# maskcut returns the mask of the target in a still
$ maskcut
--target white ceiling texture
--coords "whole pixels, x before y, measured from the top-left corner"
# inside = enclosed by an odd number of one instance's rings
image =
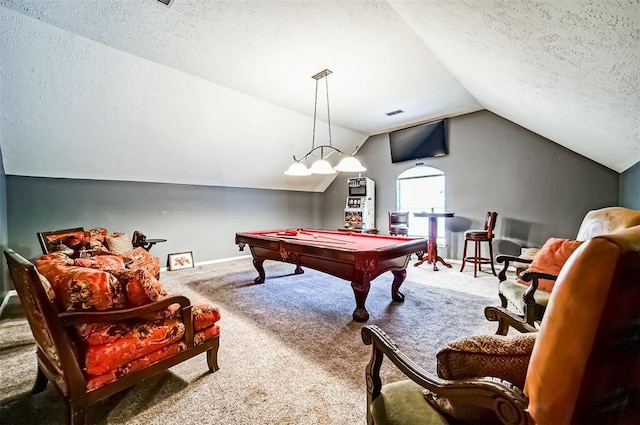
[[[636,0],[244,0],[173,0],[168,7],[156,0],[0,0],[0,140],[6,174],[17,175],[176,183],[293,190],[324,191],[334,176],[289,177],[283,174],[295,155],[301,158],[311,147],[315,82],[311,76],[326,68],[333,70],[329,84],[333,145],[349,153],[371,136],[424,121],[486,109],[620,173],[640,161],[640,2]],[[319,121],[316,144],[327,143],[326,123]],[[319,119],[326,120],[326,105],[320,92]],[[385,113],[399,109],[406,112],[389,117]]]

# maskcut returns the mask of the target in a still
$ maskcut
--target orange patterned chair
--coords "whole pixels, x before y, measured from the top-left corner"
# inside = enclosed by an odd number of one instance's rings
[[[6,250],[5,254],[12,280],[25,312],[36,343],[38,371],[32,393],[41,392],[50,381],[58,390],[68,404],[70,424],[85,424],[89,405],[198,354],[206,352],[209,371],[218,370],[217,357],[220,330],[217,323],[221,316],[217,307],[205,304],[194,305],[184,296],[167,294],[160,282],[145,269],[126,270],[121,256],[107,254],[88,258],[72,258],[62,252],[53,252],[37,258],[35,266],[12,250]]]
[[[136,242],[138,232],[134,232],[134,236],[131,241],[126,233],[116,232],[109,234],[105,228],[96,228],[86,231],[82,227],[67,229],[36,233],[44,255],[45,254],[62,250],[67,250],[72,257],[79,257],[96,256],[108,254],[114,254],[123,258],[126,262],[126,267],[133,270],[142,268],[158,278],[160,271],[160,265],[159,258],[151,255],[144,247],[144,243],[140,244]]]

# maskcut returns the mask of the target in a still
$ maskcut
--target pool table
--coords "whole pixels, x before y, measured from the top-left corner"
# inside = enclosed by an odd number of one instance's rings
[[[263,264],[266,259],[296,264],[295,274],[304,273],[302,265],[350,281],[355,297],[356,307],[352,315],[354,321],[363,322],[368,320],[369,315],[365,307],[365,303],[370,287],[370,281],[386,271],[391,271],[394,277],[391,287],[391,294],[393,301],[404,302],[404,296],[399,290],[406,277],[406,270],[411,254],[427,250],[427,242],[425,238],[398,237],[369,234],[307,229],[285,229],[236,233],[235,241],[241,252],[247,244],[253,256],[253,263],[259,275],[254,281],[257,285],[265,282],[265,273]]]

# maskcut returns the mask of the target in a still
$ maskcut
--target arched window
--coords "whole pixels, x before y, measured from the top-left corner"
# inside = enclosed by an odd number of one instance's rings
[[[428,218],[413,217],[414,212],[445,212],[445,176],[444,172],[432,167],[420,165],[412,168],[405,171],[397,177],[397,211],[410,212],[409,225],[409,235],[428,237]],[[445,233],[444,218],[439,218],[438,227],[437,244],[445,244]]]

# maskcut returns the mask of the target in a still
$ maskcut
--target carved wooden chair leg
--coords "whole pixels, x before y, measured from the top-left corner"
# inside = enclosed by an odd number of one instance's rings
[[[69,423],[72,425],[86,425],[87,413],[86,404],[74,404],[72,401],[69,405]]]
[[[474,277],[477,277],[477,270],[482,271],[481,266],[482,264],[480,260],[481,256],[480,242],[478,241],[474,241],[474,257],[475,255],[474,262]]]
[[[211,349],[206,351],[207,361],[208,366],[210,372],[214,372],[218,370],[219,368],[217,361],[218,345],[217,343],[216,346]]]
[[[465,239],[464,244],[463,251],[462,262],[460,272],[464,271],[466,260],[466,252],[467,248],[468,240]]]

